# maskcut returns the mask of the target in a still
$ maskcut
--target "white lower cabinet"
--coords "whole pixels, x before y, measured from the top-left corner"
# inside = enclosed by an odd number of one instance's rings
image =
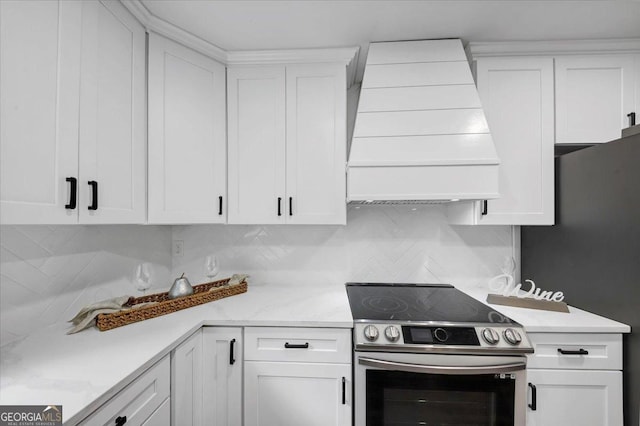
[[[242,327],[203,327],[203,368],[202,372],[203,382],[203,424],[210,426],[229,426],[242,425],[242,388],[243,350]]]
[[[171,416],[171,425],[196,426],[202,425],[202,414],[203,400],[202,393],[203,385],[202,362],[202,330],[201,328],[171,352],[171,393],[172,397]]]
[[[622,425],[622,373],[618,371],[597,371],[532,369],[527,372],[528,383],[531,383],[529,390],[529,407],[527,411],[527,426],[565,426],[569,425],[596,426],[609,426]],[[535,410],[533,408],[532,394],[533,390],[531,386],[535,386],[536,401]]]
[[[350,330],[333,329],[285,328],[266,328],[251,327],[245,328],[244,419],[244,426],[296,426],[300,425],[335,426],[352,425],[352,382],[351,347],[342,343],[349,340]]]
[[[167,356],[137,378],[96,411],[83,421],[80,425],[94,426],[98,425],[137,426],[143,425],[152,426],[170,426],[170,412],[170,365],[169,356]]]
[[[348,394],[347,383],[351,386],[351,366],[347,364],[339,364],[276,362],[264,362],[253,361],[245,363],[245,426],[269,426],[280,425],[284,426],[313,425],[322,426],[351,424],[351,403],[347,401]]]
[[[622,340],[620,334],[596,334],[530,333],[529,337],[536,352],[529,356],[527,371],[528,391],[527,426],[565,426],[570,425],[593,426],[623,426],[622,379]]]

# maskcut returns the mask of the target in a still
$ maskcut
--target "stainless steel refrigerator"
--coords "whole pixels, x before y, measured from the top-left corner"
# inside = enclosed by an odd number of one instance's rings
[[[635,135],[569,153],[556,158],[556,226],[522,226],[522,279],[531,279],[545,289],[563,291],[568,304],[630,325],[632,333],[623,337],[623,376],[625,425],[638,426],[640,413],[640,135]]]

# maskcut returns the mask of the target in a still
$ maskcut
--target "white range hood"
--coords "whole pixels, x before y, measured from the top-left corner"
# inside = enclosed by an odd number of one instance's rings
[[[498,197],[498,159],[465,53],[460,39],[372,43],[369,49],[358,107],[348,163],[348,200],[352,202],[442,202],[448,201],[490,199]]]

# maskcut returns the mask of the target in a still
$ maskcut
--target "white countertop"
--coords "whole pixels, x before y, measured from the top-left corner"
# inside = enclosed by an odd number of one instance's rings
[[[466,290],[465,293],[490,306],[499,312],[509,317],[522,325],[528,333],[548,332],[559,333],[563,332],[572,333],[630,333],[630,326],[571,306],[569,308],[570,313],[556,312],[494,304],[487,303],[487,290]]]
[[[69,324],[55,324],[23,339],[0,348],[0,405],[13,404],[62,404],[65,424],[75,424],[105,402],[138,375],[163,357],[202,325],[279,326],[352,328],[353,323],[344,285],[316,287],[306,286],[292,286],[256,285],[249,283],[248,292],[160,317],[104,332],[92,328],[73,335],[66,335]]]
[[[352,328],[353,322],[344,285],[325,286],[321,287],[260,285],[250,283],[248,292],[164,316],[104,332],[93,328],[74,335],[65,335],[69,324],[55,324],[23,339],[0,348],[0,404],[62,404],[65,423],[76,424],[123,388],[133,379],[167,354],[202,325],[249,326],[282,326]],[[496,310],[521,323],[528,332],[568,332],[619,333],[630,332],[628,326],[572,307],[570,314],[493,305]],[[466,292],[486,304],[486,292],[478,290]]]

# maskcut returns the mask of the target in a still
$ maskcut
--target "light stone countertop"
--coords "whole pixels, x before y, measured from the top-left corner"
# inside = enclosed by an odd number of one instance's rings
[[[274,326],[352,328],[353,322],[344,285],[307,286],[263,285],[250,283],[248,292],[171,314],[104,332],[93,328],[74,335],[66,335],[69,324],[55,324],[34,334],[0,348],[0,405],[62,404],[65,424],[76,424],[104,403],[140,374],[165,356],[201,326]],[[570,314],[493,305],[494,308],[522,324],[528,332],[572,332],[617,333],[629,332],[628,326],[572,307]],[[468,294],[485,303],[487,292],[467,290]]]

